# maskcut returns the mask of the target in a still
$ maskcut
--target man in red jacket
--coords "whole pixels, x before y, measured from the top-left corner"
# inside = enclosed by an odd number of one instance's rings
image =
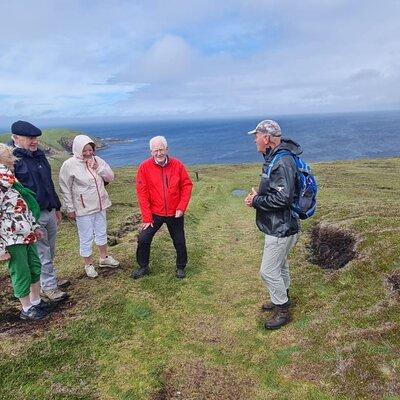
[[[177,253],[176,264],[176,276],[181,279],[185,277],[184,269],[187,262],[187,254],[184,230],[184,214],[189,203],[193,184],[183,164],[178,160],[168,156],[168,148],[166,139],[162,136],[156,136],[149,141],[151,157],[142,163],[139,168],[136,180],[136,189],[137,197],[141,211],[143,225],[139,235],[136,256],[139,268],[132,273],[132,278],[137,279],[149,274],[149,266],[150,248],[153,237],[165,222]]]

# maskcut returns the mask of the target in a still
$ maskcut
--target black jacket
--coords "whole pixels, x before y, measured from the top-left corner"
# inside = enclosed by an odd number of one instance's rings
[[[22,185],[35,192],[37,201],[42,211],[43,210],[50,210],[54,208],[60,211],[61,204],[53,184],[50,165],[43,151],[39,150],[32,152],[25,149],[15,147],[13,151],[14,155],[19,159],[14,163],[15,175]]]
[[[293,157],[289,156],[285,156],[278,160],[271,171],[269,179],[267,175],[268,167],[274,156],[283,150],[289,151],[297,155],[302,153],[300,146],[295,142],[289,139],[282,139],[281,144],[270,152],[264,155],[265,162],[263,163],[262,174],[258,194],[254,197],[252,205],[256,210],[256,223],[259,229],[266,234],[278,237],[286,237],[297,233],[300,229],[298,217],[290,208],[297,190],[297,168]]]

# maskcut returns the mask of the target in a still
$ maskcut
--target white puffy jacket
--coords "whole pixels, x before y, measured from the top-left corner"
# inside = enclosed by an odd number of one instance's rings
[[[90,143],[95,144],[87,135],[77,135],[73,142],[72,151],[74,155],[63,163],[59,173],[59,179],[60,189],[64,206],[67,212],[75,212],[77,216],[89,215],[108,208],[111,204],[108,194],[104,186],[104,182],[111,182],[114,178],[114,174],[110,167],[104,160],[97,156],[94,156],[98,164],[97,169],[91,169],[83,158],[82,153],[84,146]]]

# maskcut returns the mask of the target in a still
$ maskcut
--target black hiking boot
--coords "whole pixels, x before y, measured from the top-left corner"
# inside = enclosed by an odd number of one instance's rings
[[[185,272],[183,268],[177,268],[176,273],[176,277],[180,279],[186,278],[185,277]]]
[[[21,310],[20,314],[20,318],[24,320],[33,321],[40,320],[47,316],[49,312],[42,309],[41,309],[36,306],[31,306],[28,311]]]
[[[275,310],[276,306],[275,304],[271,302],[267,302],[267,303],[262,304],[261,309],[262,311],[267,312]],[[288,301],[287,303],[289,307],[291,304],[291,302],[289,296],[289,289],[287,289],[287,293]]]
[[[136,270],[132,272],[131,277],[134,279],[138,279],[146,275],[149,275],[150,272],[148,267],[141,267]]]
[[[275,312],[273,316],[266,321],[264,325],[266,330],[273,330],[281,328],[284,325],[291,321],[290,310],[288,304],[287,305],[288,302],[283,305],[277,305],[275,308]]]

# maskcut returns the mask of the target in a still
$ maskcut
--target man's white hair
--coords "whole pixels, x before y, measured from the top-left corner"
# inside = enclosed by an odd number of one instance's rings
[[[152,145],[157,142],[158,142],[162,143],[165,147],[166,149],[168,146],[167,141],[165,137],[163,136],[156,136],[152,138],[151,138],[149,142],[150,150],[152,150]]]

